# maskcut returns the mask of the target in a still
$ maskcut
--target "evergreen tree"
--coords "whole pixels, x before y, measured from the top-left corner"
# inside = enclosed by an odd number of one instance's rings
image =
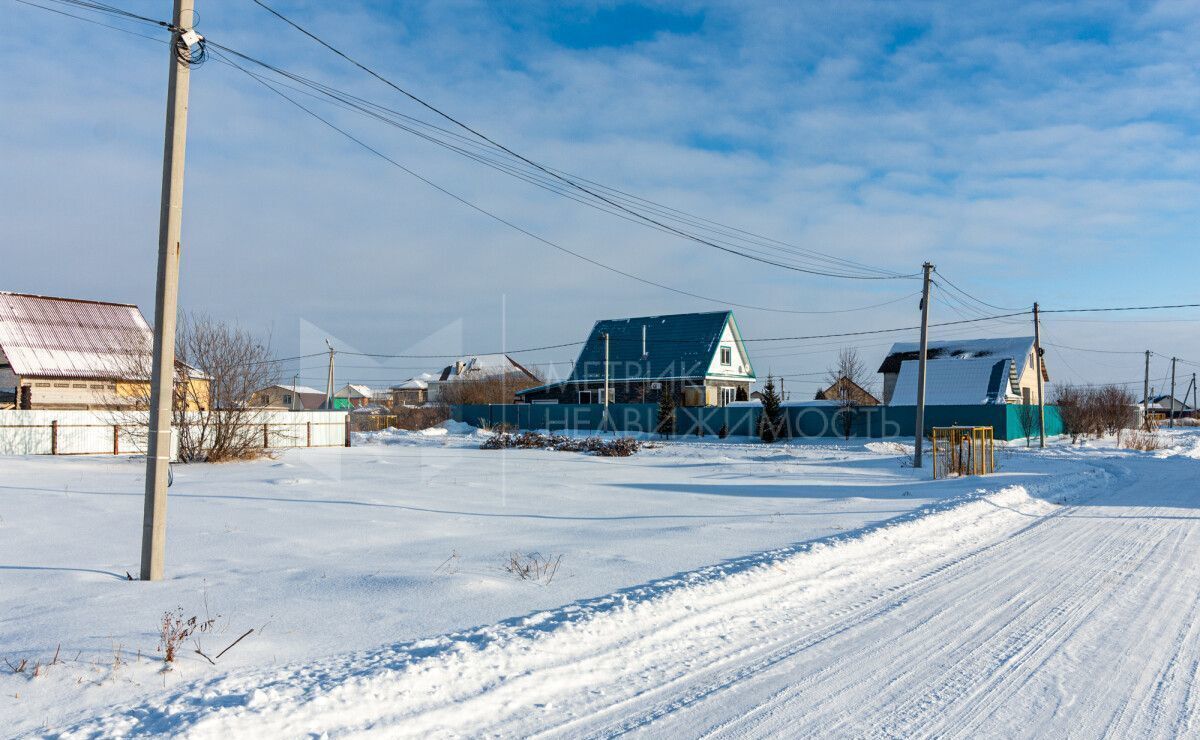
[[[773,377],[769,375],[762,394],[762,414],[760,418],[759,431],[760,439],[765,442],[775,442],[778,438],[782,413],[780,406],[781,401],[774,384]]]
[[[736,392],[735,401],[749,401],[749,396],[747,388],[743,386],[738,386]]]
[[[658,432],[664,436],[672,436],[675,432],[675,407],[673,391],[669,385],[664,382],[659,401],[658,410]]]

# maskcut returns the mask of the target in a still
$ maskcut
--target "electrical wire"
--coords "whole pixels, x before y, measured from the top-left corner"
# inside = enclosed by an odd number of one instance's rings
[[[1016,311],[1021,309],[1014,307],[1005,307],[996,305],[982,300],[969,293],[958,286],[943,273],[934,268],[934,271],[946,285],[961,294],[967,298],[988,308],[1003,311]]]
[[[361,70],[438,116],[512,157],[571,188],[620,210],[641,221],[668,231],[680,237],[745,258],[782,268],[821,276],[852,279],[894,279],[913,276],[886,271],[868,266],[855,266],[861,269],[881,274],[869,275],[853,275],[808,269],[782,263],[727,247],[716,242],[677,228],[607,196],[573,178],[565,176],[558,171],[547,167],[513,150],[392,81],[336,47],[260,0],[251,0],[256,4],[296,30]],[[826,258],[844,263],[849,262],[830,255],[820,255]],[[239,53],[227,47],[221,47],[231,53]],[[259,62],[246,57],[247,61]]]
[[[361,147],[418,180],[471,209],[552,248],[624,277],[664,290],[700,300],[746,309],[791,314],[830,313],[874,308],[903,300],[912,296],[905,296],[880,304],[852,309],[812,312],[752,305],[715,298],[680,289],[650,280],[598,261],[539,235],[463,197],[420,174],[335,124],[275,87],[273,83],[243,67],[222,53],[229,50],[219,44],[210,43],[217,51],[216,56],[261,84],[294,106]]]

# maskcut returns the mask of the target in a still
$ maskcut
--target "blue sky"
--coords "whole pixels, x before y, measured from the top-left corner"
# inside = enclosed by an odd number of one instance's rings
[[[805,247],[908,273],[928,258],[955,283],[996,306],[1064,306],[1195,302],[1200,226],[1200,2],[1116,3],[640,3],[276,2],[277,7],[376,68],[501,141],[542,162],[710,218]],[[281,355],[318,351],[326,335],[363,352],[436,354],[581,341],[596,318],[721,308],[630,281],[568,257],[480,216],[367,154],[227,67],[212,62],[193,73],[185,206],[182,305],[268,334]],[[151,314],[166,63],[161,45],[0,0],[0,202],[4,202],[4,289],[137,302]],[[539,234],[637,275],[727,300],[802,310],[853,308],[904,296],[917,288],[908,281],[846,281],[781,272],[582,208],[366,119],[328,108],[331,118],[402,163]],[[424,112],[243,0],[200,1],[200,30],[212,39],[414,115]],[[1152,350],[1200,360],[1194,311],[1137,316],[1047,318],[1046,336],[1056,344],[1114,350]],[[908,325],[917,321],[917,302],[910,300],[866,312],[805,316],[738,310],[747,337],[807,335]],[[752,347],[759,372],[820,373],[839,346],[852,343],[873,364],[897,336]],[[1099,381],[1140,379],[1140,358],[1050,348],[1050,370],[1058,378]],[[396,381],[438,361],[350,362],[338,381]],[[997,322],[935,332],[933,336],[1026,334],[1029,323]],[[170,3],[129,1],[120,6],[157,18]],[[934,300],[934,320],[955,321],[959,308]],[[570,360],[571,350],[525,356],[530,363]],[[797,393],[811,393],[816,381],[797,378]],[[317,383],[320,373],[303,364],[302,377]]]

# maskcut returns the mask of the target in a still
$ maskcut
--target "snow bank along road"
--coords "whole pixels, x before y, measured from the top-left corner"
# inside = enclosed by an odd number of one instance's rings
[[[234,673],[78,724],[69,735],[181,733],[193,736],[294,736],[305,734],[414,736],[489,735],[609,736],[631,731],[656,736],[1147,736],[1186,735],[1199,730],[1200,613],[1200,496],[1196,483],[1200,463],[1186,455],[1155,457],[1139,453],[1058,450],[1064,472],[1029,490],[1018,486],[948,503],[846,536],[767,553],[484,628],[298,666]]]

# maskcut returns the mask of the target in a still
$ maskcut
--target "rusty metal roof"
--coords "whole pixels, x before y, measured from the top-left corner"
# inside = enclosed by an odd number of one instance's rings
[[[136,305],[0,292],[0,349],[16,375],[28,377],[98,378],[129,378],[138,363],[137,354],[149,354],[152,337],[149,326]]]

